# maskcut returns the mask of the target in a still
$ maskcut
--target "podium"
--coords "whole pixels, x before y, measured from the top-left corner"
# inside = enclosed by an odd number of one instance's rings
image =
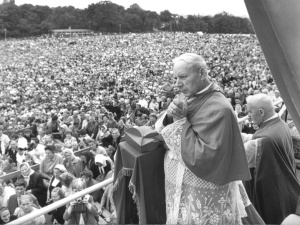
[[[117,224],[127,224],[131,223],[150,224],[165,224],[166,222],[165,187],[164,182],[164,162],[165,148],[161,144],[155,149],[145,153],[140,152],[126,142],[121,142],[116,153],[116,158],[114,176],[114,188],[113,197],[116,208],[117,220]]]

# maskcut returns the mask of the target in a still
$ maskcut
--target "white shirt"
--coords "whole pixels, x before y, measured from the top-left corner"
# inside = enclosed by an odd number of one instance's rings
[[[19,169],[20,166],[26,158],[25,153],[24,151],[23,154],[24,155],[20,155],[19,153],[16,154],[17,168]]]
[[[5,149],[8,147],[10,140],[8,136],[4,134],[3,133],[0,137],[1,148],[1,152],[4,156],[5,153]]]
[[[3,186],[3,193],[0,197],[0,206],[3,207],[7,207],[8,200],[12,194],[13,195],[16,194],[15,190],[13,190],[15,189],[9,186],[5,186],[4,188]]]
[[[144,99],[140,100],[139,100],[138,104],[142,105],[141,106],[141,107],[148,108],[148,102]]]
[[[41,144],[38,144],[36,148],[29,152],[30,155],[32,156],[33,160],[36,164],[40,164],[41,162],[45,157],[46,156],[45,152],[44,148],[45,150],[45,146]]]
[[[22,149],[28,148],[28,144],[27,140],[23,137],[21,137],[18,139],[18,143],[17,144],[18,148],[24,148]]]
[[[149,109],[156,110],[158,110],[159,106],[159,105],[156,101],[155,103],[151,102],[149,105]]]

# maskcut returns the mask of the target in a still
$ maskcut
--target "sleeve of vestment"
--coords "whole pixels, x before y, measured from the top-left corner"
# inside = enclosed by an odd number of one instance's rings
[[[222,105],[211,104],[206,107],[203,105],[202,109],[195,113],[191,121],[187,120],[183,127],[181,142],[181,152],[182,158],[186,166],[198,177],[212,183],[219,185],[224,185],[230,181],[239,180],[244,180],[250,178],[244,147],[241,136],[234,113],[229,107],[225,107]]]

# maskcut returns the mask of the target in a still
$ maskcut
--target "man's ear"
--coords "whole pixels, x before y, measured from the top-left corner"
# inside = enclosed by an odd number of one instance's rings
[[[203,67],[202,66],[199,70],[199,74],[202,80],[206,77],[207,73],[205,68]]]
[[[264,117],[265,113],[263,109],[259,109],[259,111],[262,117],[263,115]]]

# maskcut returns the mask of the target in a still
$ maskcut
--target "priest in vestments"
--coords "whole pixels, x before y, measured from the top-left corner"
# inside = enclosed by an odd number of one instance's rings
[[[161,133],[169,149],[166,153],[164,162],[165,174],[166,207],[167,215],[167,224],[241,224],[245,223],[264,224],[252,205],[248,198],[242,182],[250,178],[244,146],[233,109],[229,102],[222,93],[217,85],[209,81],[206,64],[202,57],[195,54],[187,53],[175,58],[173,73],[177,80],[176,85],[180,91],[182,98],[175,98],[166,111],[158,120],[156,124],[156,130]]]
[[[284,219],[290,214],[296,213],[297,201],[300,194],[300,188],[299,181],[297,180],[295,163],[292,140],[289,127],[285,122],[281,120],[275,112],[272,101],[269,96],[262,94],[247,97],[247,109],[253,122],[260,127],[253,136],[252,147],[246,149],[249,162],[254,168],[254,175],[251,183],[246,183],[246,185],[251,185],[249,189],[253,191],[252,199],[250,199],[266,224],[281,224]]]

